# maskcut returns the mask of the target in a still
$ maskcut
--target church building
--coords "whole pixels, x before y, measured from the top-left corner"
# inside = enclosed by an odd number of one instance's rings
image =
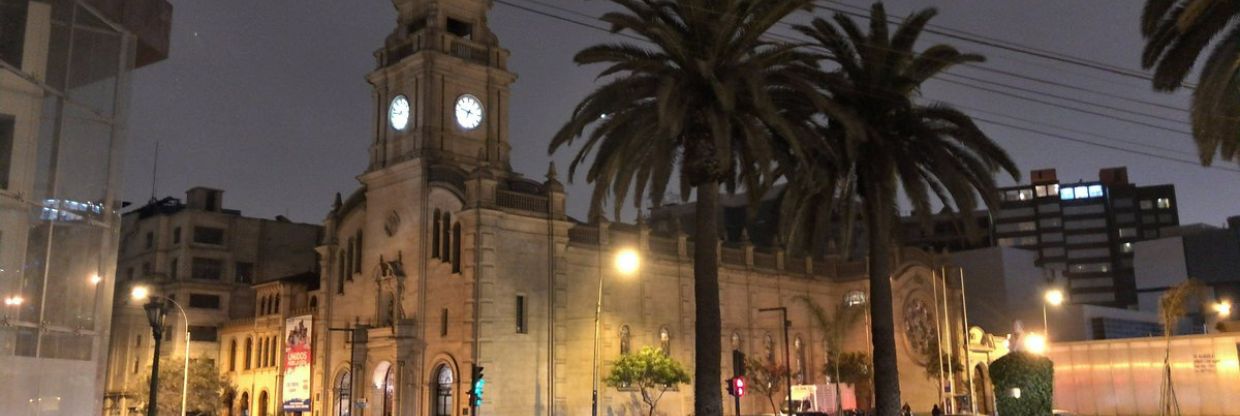
[[[599,220],[583,223],[565,214],[566,193],[552,166],[541,180],[532,180],[510,169],[509,96],[517,76],[506,68],[509,54],[487,26],[491,0],[394,0],[397,26],[376,53],[378,67],[365,77],[373,87],[374,118],[369,164],[356,191],[336,201],[323,224],[317,306],[313,311],[312,415],[345,416],[587,415],[591,412],[593,386],[622,354],[648,346],[657,347],[692,371],[694,349],[692,240],[683,231]],[[787,347],[796,384],[825,384],[826,340],[802,298],[831,310],[843,302],[866,302],[865,262],[790,256],[776,247],[759,247],[742,239],[719,243],[725,377],[731,374],[730,349],[741,350],[751,357],[783,362]],[[928,408],[939,399],[938,382],[926,377],[919,345],[939,339],[931,333],[940,321],[931,275],[941,258],[918,251],[903,251],[897,258],[894,286],[903,395],[916,408]],[[598,385],[599,415],[643,414],[640,393]],[[667,393],[659,403],[658,414],[685,415],[693,411],[692,385],[684,384]],[[472,411],[466,395],[474,367],[484,368],[486,384],[480,407]],[[641,260],[637,273],[621,274],[612,266],[615,254],[625,249],[637,251]],[[867,323],[850,330],[843,349],[869,352]],[[752,394],[742,401],[742,414],[770,412],[766,399]],[[601,299],[598,376],[593,372],[596,303]],[[785,338],[779,315],[758,310],[786,306],[790,326]],[[522,145],[544,146],[541,138],[522,138]],[[727,414],[733,414],[730,396],[725,395]]]

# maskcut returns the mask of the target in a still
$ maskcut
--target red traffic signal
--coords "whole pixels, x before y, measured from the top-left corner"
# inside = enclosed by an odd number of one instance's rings
[[[746,392],[746,383],[745,378],[741,376],[737,376],[732,378],[728,380],[728,393],[731,395],[739,398],[744,396]]]

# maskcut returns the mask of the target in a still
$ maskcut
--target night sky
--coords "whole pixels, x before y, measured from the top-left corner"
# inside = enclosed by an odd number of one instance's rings
[[[287,216],[296,221],[318,223],[327,214],[334,192],[352,193],[366,164],[374,113],[364,75],[375,68],[373,54],[396,23],[390,0],[232,0],[186,1],[174,1],[172,52],[168,60],[136,71],[133,80],[124,185],[126,200],[141,203],[151,196],[155,142],[160,142],[156,195],[181,197],[190,186],[207,186],[225,190],[225,206],[255,217]],[[1190,135],[1169,130],[1188,131],[1187,113],[1094,95],[1084,88],[1187,109],[1187,94],[1169,95],[1151,92],[1148,82],[952,39],[961,50],[988,55],[987,67],[1067,84],[1078,88],[1055,87],[970,68],[954,69],[951,73],[1173,119],[1168,121],[1060,101],[1000,87],[989,88],[1046,101],[1053,101],[1163,127],[1141,126],[938,81],[926,85],[924,97],[960,105],[975,116],[1122,148],[1190,161],[1197,160]],[[611,35],[496,3],[489,21],[504,47],[512,52],[509,69],[520,76],[512,90],[510,127],[513,168],[541,181],[547,168],[546,144],[577,102],[593,88],[597,68],[574,66],[571,55],[586,46],[615,39]],[[1133,0],[941,1],[887,1],[889,13],[901,17],[916,9],[933,5],[941,10],[932,24],[1137,70],[1142,42],[1137,29],[1141,3]],[[1026,180],[1030,169],[1054,167],[1062,182],[1096,179],[1098,168],[1128,165],[1130,179],[1138,184],[1175,184],[1183,223],[1220,224],[1226,216],[1240,214],[1240,173],[1234,163],[1218,163],[1212,169],[1049,138],[1032,132],[983,124],[983,128],[1014,156]],[[582,219],[588,204],[588,187],[581,178],[569,185],[569,214]],[[597,16],[610,6],[602,0],[539,0],[545,3]],[[505,0],[580,20],[584,18],[522,0]],[[922,37],[919,50],[945,38],[928,34]],[[571,152],[562,152],[555,157],[563,174]],[[869,6],[861,0],[842,0],[846,5]]]

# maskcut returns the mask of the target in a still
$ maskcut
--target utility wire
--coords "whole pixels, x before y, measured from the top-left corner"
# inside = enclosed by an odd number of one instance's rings
[[[1217,166],[1202,166],[1197,161],[1175,158],[1160,154],[1109,144],[1096,142],[1071,136],[1053,133],[1042,130],[974,116],[973,119],[983,123],[1039,135],[1044,137],[1112,150],[1120,152],[1134,154],[1177,163],[1190,165],[1195,167],[1220,170],[1235,173],[1240,173],[1240,169]],[[606,29],[568,18],[528,7],[516,5],[507,0],[493,0],[497,3],[549,18],[608,33],[613,33]],[[1132,120],[1122,119],[1109,115],[1085,110],[1076,110],[1095,115],[1129,122],[1178,133],[1188,133],[1164,127]],[[1038,101],[1024,97],[1024,99],[1058,107],[1060,104]],[[1016,97],[1018,96],[1001,91],[998,92]],[[1017,118],[1013,116],[1002,115],[1009,118]],[[1026,121],[1032,123],[1037,123],[1032,121]],[[1164,148],[1159,149],[1168,150]]]

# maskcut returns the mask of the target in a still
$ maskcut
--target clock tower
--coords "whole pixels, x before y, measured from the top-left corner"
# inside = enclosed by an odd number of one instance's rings
[[[374,89],[373,100],[378,109],[368,171],[374,171],[420,157],[430,164],[447,164],[469,172],[482,161],[497,169],[509,169],[508,112],[509,87],[516,77],[505,68],[510,53],[502,48],[486,22],[492,0],[392,0],[398,14],[396,28],[386,39],[382,48],[375,52],[378,68],[368,75],[367,79]]]

